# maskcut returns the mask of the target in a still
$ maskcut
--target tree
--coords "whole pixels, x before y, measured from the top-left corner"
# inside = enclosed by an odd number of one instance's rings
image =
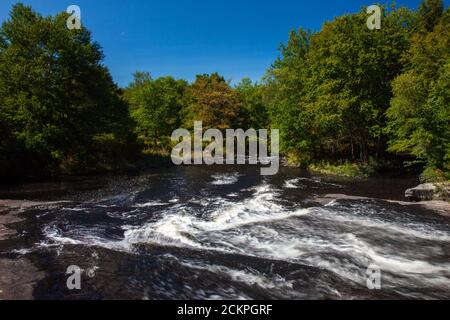
[[[386,139],[383,132],[386,122],[385,114],[392,96],[391,82],[403,69],[402,54],[409,46],[410,28],[407,19],[410,15],[402,9],[389,12],[385,10],[382,30],[369,30],[365,24],[367,17],[365,13],[343,16],[324,26],[323,31],[312,38],[312,49],[308,57],[310,71],[307,84],[308,94],[306,108],[316,115],[312,123],[314,131],[319,133],[322,147],[325,147],[325,151],[343,157],[349,155],[351,159],[367,162],[370,154],[380,158],[386,148]]]
[[[111,159],[102,158],[103,152],[97,153],[100,144],[104,147],[103,151],[107,153],[112,145],[127,148],[125,144],[129,131],[125,130],[127,119],[127,108],[118,97],[118,91],[108,71],[101,63],[103,56],[100,46],[91,40],[91,35],[84,27],[80,30],[69,30],[66,26],[67,13],[63,13],[53,17],[43,17],[24,5],[18,4],[13,7],[8,20],[4,22],[0,29],[0,122],[8,124],[3,129],[7,141],[1,144],[5,172],[10,172],[10,168],[19,167],[23,173],[28,169],[51,171],[55,172],[79,170],[110,162]]]
[[[383,131],[386,122],[385,113],[392,95],[390,82],[403,70],[402,53],[408,48],[411,29],[410,13],[403,8],[389,12],[385,11],[382,30],[369,30],[366,23],[368,15],[364,12],[343,16],[325,24],[320,32],[312,35],[304,31],[292,32],[287,45],[281,48],[282,55],[269,71],[267,79],[267,95],[272,124],[281,130],[282,150],[301,163],[306,164],[316,159],[327,159],[331,160],[348,159],[368,162],[370,153],[381,158],[386,147],[386,138]]]
[[[429,169],[434,168],[450,172],[450,10],[447,10],[430,33],[420,33],[415,36],[411,47],[406,56],[409,63],[404,73],[394,80],[393,85],[394,96],[387,114],[389,119],[388,131],[391,137],[389,145],[390,151],[398,153],[410,153],[420,161],[424,161]]]
[[[221,76],[216,73],[209,75],[198,75],[195,82],[189,88],[187,93],[189,102],[184,112],[184,124],[186,128],[192,128],[195,121],[203,121],[203,126],[205,130],[212,128],[223,130],[230,128],[240,128],[242,125],[241,117],[242,104],[239,98],[237,91],[230,87],[229,83]]]
[[[171,77],[158,78],[154,81],[148,73],[137,72],[134,81],[126,90],[125,96],[130,105],[131,115],[136,122],[136,133],[139,139],[144,144],[146,151],[167,153],[171,145],[170,137],[173,131],[177,129],[181,125],[180,112],[184,106],[184,101],[187,84],[184,80],[176,80]]]
[[[310,43],[311,33],[300,29],[298,32],[292,31],[287,44],[280,47],[281,57],[280,55],[268,71],[264,78],[264,103],[267,105],[271,128],[280,129],[281,150],[291,158],[298,162],[306,163],[310,161],[313,142],[311,136],[306,127],[309,121],[308,116],[302,110],[302,103],[305,93],[305,88],[307,61],[306,56],[310,49]]]
[[[264,102],[263,91],[263,86],[257,83],[253,83],[249,78],[244,78],[236,87],[237,92],[241,101],[243,105],[243,109],[242,113],[243,119],[243,128],[250,129],[260,129],[267,128],[269,123],[267,110],[266,106]]]
[[[426,0],[421,3],[418,11],[419,23],[420,27],[426,32],[431,32],[438,23],[444,11],[444,4],[442,0]]]

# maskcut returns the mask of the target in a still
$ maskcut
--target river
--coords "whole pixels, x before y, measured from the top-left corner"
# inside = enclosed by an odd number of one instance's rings
[[[313,176],[293,168],[282,168],[278,175],[264,178],[255,167],[200,167],[164,168],[136,176],[93,177],[67,182],[30,185],[0,190],[0,198],[66,202],[55,205],[20,210],[21,221],[11,224],[17,235],[0,242],[0,258],[13,260],[26,259],[42,274],[33,285],[32,296],[37,299],[448,299],[450,295],[450,219],[416,206],[408,206],[378,199],[403,200],[404,189],[414,186],[415,180],[385,178],[358,180]],[[81,290],[68,290],[66,269],[73,264],[83,270],[81,277]],[[378,291],[367,288],[367,269],[374,265],[380,268],[381,287]],[[345,194],[359,197],[337,199],[325,198],[329,194]]]

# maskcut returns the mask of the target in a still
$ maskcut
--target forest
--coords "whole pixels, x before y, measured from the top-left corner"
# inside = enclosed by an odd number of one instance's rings
[[[235,84],[219,74],[199,74],[193,82],[167,77],[153,78],[151,72],[139,71],[134,74],[134,80],[125,88],[117,87],[103,62],[104,54],[100,45],[92,39],[90,31],[85,28],[70,30],[66,27],[67,13],[45,17],[20,3],[12,7],[9,18],[0,26],[0,181],[16,181],[23,178],[87,174],[132,168],[157,156],[167,157],[175,143],[170,138],[173,131],[181,127],[192,129],[195,120],[202,120],[204,129],[280,129],[280,150],[286,163],[314,170],[370,175],[383,170],[397,170],[401,168],[420,168],[422,181],[445,181],[450,179],[450,9],[445,7],[442,0],[425,0],[417,11],[393,6],[383,7],[382,26],[381,30],[370,30],[366,23],[368,16],[364,7],[359,13],[341,16],[325,23],[319,32],[301,29],[291,31],[287,43],[280,45],[278,57],[258,83],[246,78]]]

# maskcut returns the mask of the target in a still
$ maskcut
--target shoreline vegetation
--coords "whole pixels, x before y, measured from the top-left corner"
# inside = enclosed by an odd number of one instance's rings
[[[171,165],[170,151],[175,144],[170,138],[173,131],[182,127],[192,131],[194,121],[203,120],[204,130],[215,128],[223,131],[230,128],[279,129],[281,134],[280,146],[284,164],[308,169],[314,173],[364,179],[381,173],[418,173],[421,182],[441,183],[450,181],[450,11],[441,0],[425,0],[417,11],[393,6],[383,8],[382,30],[369,30],[366,25],[367,15],[364,7],[360,13],[344,15],[324,24],[321,30],[315,33],[302,29],[291,31],[287,43],[280,46],[280,54],[259,83],[243,78],[236,86],[217,73],[198,75],[192,83],[168,76],[154,79],[149,72],[135,72],[133,81],[125,88],[118,88],[103,63],[104,55],[100,45],[92,40],[91,33],[85,28],[70,30],[66,28],[67,13],[44,18],[30,7],[18,4],[11,8],[10,16],[0,27],[0,180],[2,184],[56,177],[142,171]]]

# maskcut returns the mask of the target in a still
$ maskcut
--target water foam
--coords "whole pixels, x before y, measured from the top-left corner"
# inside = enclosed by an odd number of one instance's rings
[[[203,246],[197,241],[193,241],[191,238],[196,238],[205,233],[217,232],[232,229],[236,229],[246,225],[250,225],[285,219],[290,217],[306,215],[310,209],[299,209],[292,211],[285,210],[284,207],[274,202],[277,192],[271,187],[265,184],[253,189],[254,193],[252,197],[237,203],[228,201],[221,198],[207,201],[223,204],[218,209],[213,210],[207,219],[202,218],[198,218],[189,213],[180,206],[173,208],[158,221],[150,223],[142,227],[134,228],[130,229],[125,232],[125,240],[133,244],[139,243],[158,242],[159,244],[186,245],[199,248]],[[189,239],[187,235],[191,236]]]
[[[135,245],[152,243],[164,246],[185,247],[200,250],[213,250],[231,254],[237,254],[304,264],[329,270],[341,276],[364,285],[365,281],[365,268],[374,263],[382,268],[385,278],[390,280],[394,277],[405,277],[405,281],[396,278],[397,283],[403,281],[405,286],[439,285],[441,287],[450,287],[450,265],[446,263],[434,263],[428,260],[434,254],[425,248],[412,249],[417,240],[445,243],[450,242],[450,232],[438,230],[431,225],[424,225],[399,219],[383,220],[378,211],[373,214],[370,204],[354,201],[352,208],[341,208],[338,200],[325,207],[304,209],[297,206],[288,206],[279,200],[281,191],[266,183],[248,190],[253,193],[250,197],[237,202],[219,197],[204,198],[199,203],[206,208],[206,215],[200,215],[188,205],[198,200],[194,199],[185,203],[167,203],[158,219],[139,226],[123,226],[124,236],[122,240],[109,240],[83,231],[63,232],[56,227],[46,228],[44,232],[51,243],[99,246],[115,250],[133,251]],[[237,270],[227,270],[220,266],[211,266],[211,271],[226,273],[235,281],[246,281],[269,289],[273,281],[257,275]],[[383,239],[383,234],[388,235],[395,241],[402,241],[409,249],[402,253],[395,248],[389,249],[389,239],[386,244],[369,242],[366,236]],[[138,209],[156,205],[161,202],[154,201],[134,206]],[[286,181],[285,187],[290,184],[297,185],[301,180],[295,179]]]
[[[238,182],[239,174],[235,173],[233,174],[222,174],[214,175],[211,177],[215,180],[210,184],[215,185],[232,185]]]

